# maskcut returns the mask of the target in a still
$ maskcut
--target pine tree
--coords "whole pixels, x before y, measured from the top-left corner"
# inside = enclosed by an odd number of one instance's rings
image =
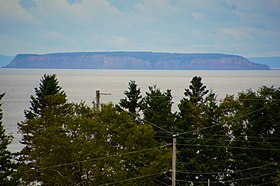
[[[222,124],[219,124],[221,112],[214,93],[206,89],[206,87],[202,82],[202,78],[196,76],[190,81],[189,89],[185,89],[185,96],[178,105],[179,109],[176,122],[176,131],[183,134],[178,137],[178,155],[180,158],[178,165],[178,170],[183,173],[178,175],[178,179],[184,180],[190,183],[204,182],[207,183],[207,179],[219,181],[224,176],[220,175],[192,174],[192,172],[200,172],[202,173],[213,172],[227,169],[225,164],[227,157],[224,148],[208,148],[212,146],[224,146],[227,142],[227,140],[220,136],[224,136],[225,132]],[[189,174],[184,174],[184,172],[189,172]]]
[[[248,178],[250,179],[243,179],[235,184],[250,185],[255,185],[263,183],[268,183],[271,185],[275,185],[274,181],[276,180],[277,175],[276,173],[279,169],[279,163],[280,157],[278,149],[280,149],[279,142],[280,132],[279,134],[280,126],[280,101],[279,103],[280,95],[280,90],[273,87],[262,87],[256,92],[249,90],[239,93],[237,100],[240,105],[235,115],[235,119],[232,125],[232,135],[235,139],[231,141],[231,146],[236,147],[242,147],[239,149],[230,149],[233,159],[231,167],[237,173],[233,175],[234,179]],[[240,170],[248,169],[248,167],[260,167],[255,169],[244,171],[237,171]]]
[[[7,135],[5,131],[4,127],[2,123],[3,114],[2,111],[2,105],[1,101],[5,94],[5,93],[1,94],[0,95],[0,163],[0,185],[16,185],[16,180],[12,178],[12,174],[16,168],[16,164],[13,161],[14,156],[13,155],[8,149],[8,145],[11,144],[13,138],[11,135]]]
[[[35,96],[33,95],[31,95],[30,99],[32,100],[30,101],[31,105],[30,110],[25,111],[25,116],[27,119],[31,119],[37,117],[41,117],[42,115],[42,109],[46,107],[47,105],[47,99],[46,101],[47,96],[52,95],[58,95],[65,96],[66,99],[66,95],[64,91],[62,91],[62,87],[61,87],[57,84],[59,83],[57,79],[55,74],[50,75],[44,74],[40,81],[39,88],[36,87],[35,90]]]
[[[201,103],[203,100],[203,96],[205,96],[209,91],[210,90],[206,90],[206,86],[201,82],[202,80],[202,78],[200,77],[194,76],[196,77],[193,77],[190,83],[192,83],[189,85],[189,89],[185,89],[185,93],[184,93],[186,97],[189,97],[189,99],[192,103],[197,104]]]
[[[141,104],[141,110],[143,111],[144,117],[145,120],[152,123],[157,137],[158,141],[163,141],[163,140],[167,142],[172,136],[172,132],[174,129],[175,123],[174,125],[175,116],[172,112],[172,103],[173,105],[172,99],[171,90],[167,90],[167,91],[162,93],[155,85],[149,87],[149,92],[146,92],[146,96],[142,99]]]
[[[21,152],[21,156],[23,159],[23,164],[20,168],[23,173],[23,181],[28,183],[32,183],[32,181],[42,181],[44,177],[46,179],[52,180],[51,177],[46,176],[35,171],[30,170],[36,170],[36,167],[43,167],[45,159],[50,158],[49,153],[54,152],[58,144],[62,143],[63,141],[56,140],[60,135],[64,135],[61,132],[63,125],[66,121],[62,121],[71,113],[69,109],[71,106],[66,103],[66,94],[62,91],[58,81],[55,74],[52,75],[44,75],[41,79],[39,86],[39,88],[35,88],[35,96],[31,96],[31,105],[30,110],[25,111],[26,120],[18,124],[19,130],[23,137],[21,143],[25,145]],[[63,151],[60,149],[61,153]],[[60,158],[55,158],[58,160]],[[46,162],[51,164],[51,162]]]
[[[121,108],[128,109],[129,112],[136,115],[140,106],[140,99],[142,98],[140,88],[137,88],[137,86],[136,82],[131,80],[129,83],[128,88],[124,93],[126,96],[126,98],[120,100],[119,105]]]
[[[118,185],[156,185],[154,178],[157,179],[170,169],[170,149],[162,147],[154,138],[154,131],[150,124],[137,122],[129,113],[119,110],[111,104],[103,106],[101,111],[88,106],[84,103],[76,104],[66,102],[65,94],[44,95],[44,102],[45,106],[40,108],[36,114],[32,109],[31,115],[37,117],[31,117],[20,124],[20,130],[23,135],[23,143],[26,145],[21,153],[25,158],[26,165],[21,167],[19,171],[22,173],[22,184],[26,184],[39,183],[43,185],[103,185],[114,183]],[[42,91],[37,88],[37,92]],[[42,85],[46,82],[42,81]]]

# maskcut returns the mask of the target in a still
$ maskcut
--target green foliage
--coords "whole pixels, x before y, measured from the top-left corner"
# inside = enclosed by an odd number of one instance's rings
[[[251,178],[248,180],[244,179],[241,183],[244,185],[249,184],[255,185],[261,183],[272,183],[276,176],[276,170],[279,170],[279,162],[280,158],[279,151],[280,147],[279,142],[280,132],[279,134],[280,120],[280,90],[273,87],[262,87],[256,92],[249,90],[240,93],[237,99],[240,105],[240,107],[236,114],[236,118],[232,127],[232,135],[234,139],[231,143],[232,146],[242,147],[242,149],[231,149],[230,153],[236,158],[231,165],[235,171],[245,169],[248,167],[258,167],[255,169],[245,172],[236,172],[235,177]]]
[[[217,102],[215,94],[206,89],[206,86],[201,82],[201,78],[196,76],[191,80],[189,88],[185,90],[185,96],[180,102],[178,106],[179,110],[176,121],[177,121],[176,131],[181,134],[178,139],[178,154],[179,158],[178,167],[179,172],[178,179],[183,180],[188,183],[207,183],[208,179],[213,180],[221,180],[221,177],[225,177],[225,174],[216,175],[206,174],[199,174],[199,172],[203,173],[219,171],[221,172],[226,171],[226,166],[228,158],[224,146],[228,144],[228,139],[224,137],[226,130],[223,125],[219,123],[222,116],[222,112]],[[214,146],[218,148],[210,148]]]
[[[27,173],[23,178],[30,177],[26,182],[29,183],[35,180],[48,185],[57,184],[61,185],[70,184],[75,184],[96,185],[117,182],[126,186],[125,180],[132,178],[138,178],[130,181],[130,185],[137,185],[141,184],[148,185],[155,185],[152,179],[158,176],[150,176],[148,180],[145,175],[152,175],[156,172],[168,171],[170,155],[170,149],[162,147],[153,139],[154,135],[153,128],[147,124],[138,124],[128,113],[122,112],[118,112],[116,108],[111,105],[103,105],[102,110],[100,112],[83,104],[78,105],[68,105],[71,107],[63,107],[61,111],[57,110],[54,112],[43,108],[46,118],[33,120],[32,122],[38,123],[42,122],[47,123],[49,128],[43,132],[33,137],[36,138],[36,151],[29,152],[28,157],[38,157],[35,159],[28,159],[33,162],[30,163],[28,169],[23,170]],[[62,114],[67,112],[67,115]]]
[[[140,88],[137,88],[137,86],[136,82],[131,80],[129,83],[128,90],[127,92],[127,89],[124,93],[126,96],[126,98],[120,100],[119,105],[122,108],[126,109],[133,114],[137,114],[137,112],[140,107],[140,99],[142,98]]]
[[[175,116],[172,112],[172,103],[173,105],[171,92],[172,91],[168,90],[162,93],[155,85],[149,87],[149,92],[146,92],[146,96],[142,99],[141,104],[141,109],[143,112],[144,116],[144,120],[145,120],[152,123],[157,137],[158,141],[162,141],[165,139],[172,137],[172,133],[171,132],[169,132],[174,130],[174,124]]]
[[[172,112],[172,98],[171,91],[162,92],[155,86],[150,86],[146,96],[141,100],[140,90],[134,81],[129,82],[128,91],[125,91],[126,98],[120,101],[119,106],[115,107],[110,104],[103,106],[101,111],[88,106],[83,102],[79,104],[67,103],[66,96],[59,86],[55,76],[50,77],[46,75],[41,80],[40,88],[35,89],[36,96],[31,96],[31,108],[26,112],[26,120],[19,124],[20,131],[23,135],[23,144],[25,144],[22,154],[26,164],[19,169],[23,184],[38,182],[44,185],[169,185],[171,180],[165,178],[170,177],[171,159],[171,149],[165,146],[171,142],[172,134],[180,134],[177,138],[177,179],[180,184],[206,185],[208,179],[215,185],[250,185],[267,184],[274,185],[279,184],[279,165],[280,157],[279,153],[280,123],[280,90],[273,87],[262,87],[256,92],[249,90],[240,93],[237,98],[227,95],[219,104],[215,94],[207,89],[200,77],[195,77],[191,80],[189,88],[185,90],[185,96],[178,105],[179,111],[175,113]],[[136,120],[134,115],[143,112],[143,117]],[[122,111],[127,108],[129,112]],[[53,92],[47,89],[55,89]]]
[[[237,100],[232,96],[226,96],[219,105],[211,92],[200,97],[199,102],[193,102],[191,98],[192,94],[185,94],[190,96],[182,100],[179,105],[180,112],[178,113],[177,124],[177,130],[182,134],[178,141],[178,155],[181,159],[178,165],[178,179],[183,180],[187,183],[192,183],[197,184],[202,183],[206,184],[209,178],[214,185],[227,185],[231,184],[240,185],[257,185],[263,183],[274,185],[277,180],[276,176],[279,169],[279,129],[280,123],[279,100],[280,90],[272,87],[262,87],[256,92],[249,90],[239,93]]]
[[[112,105],[103,105],[102,110],[99,111],[86,105],[83,103],[79,104],[67,103],[65,93],[61,91],[58,85],[54,86],[43,86],[50,80],[44,76],[39,89],[35,89],[36,93],[43,92],[51,94],[41,94],[35,98],[31,96],[32,102],[32,108],[27,115],[27,119],[19,124],[20,131],[24,137],[22,142],[25,146],[21,153],[24,158],[25,164],[19,168],[23,184],[31,184],[37,182],[44,185],[100,185],[109,183],[121,185],[156,185],[155,180],[165,172],[169,170],[170,164],[170,149],[159,144],[154,138],[154,130],[149,124],[137,122],[130,114],[119,110]],[[48,87],[54,88],[60,91],[40,90]],[[28,117],[31,115],[37,117]]]
[[[184,93],[187,98],[189,98],[190,102],[197,104],[199,104],[202,100],[203,102],[203,96],[207,94],[209,91],[210,90],[206,90],[206,86],[204,86],[202,82],[201,83],[202,79],[203,78],[199,77],[196,76],[192,78],[191,83],[189,86],[189,89],[185,89],[185,93]]]
[[[98,125],[98,129],[102,132],[97,132],[95,140],[99,140],[97,147],[101,149],[99,155],[105,157],[109,155],[112,157],[104,159],[101,165],[99,161],[97,166],[98,170],[95,170],[96,174],[100,174],[100,180],[95,180],[94,184],[103,184],[112,182],[116,182],[121,185],[155,185],[153,178],[157,178],[159,175],[146,177],[145,175],[152,175],[164,171],[168,171],[170,166],[170,149],[158,148],[160,145],[155,141],[153,128],[148,124],[141,124],[135,121],[133,117],[129,113],[123,112],[118,112],[116,108],[112,107],[112,105],[102,107],[102,111],[97,115]],[[139,179],[132,180],[128,183],[122,181],[130,178],[137,178]],[[110,169],[106,169],[106,167],[110,167]],[[144,176],[142,180],[140,177]]]
[[[2,111],[2,105],[1,101],[5,94],[5,93],[1,94],[0,95],[0,163],[1,161],[0,168],[0,185],[15,185],[17,184],[17,180],[13,177],[12,176],[13,173],[16,169],[16,164],[13,162],[14,156],[8,149],[8,145],[11,144],[13,138],[11,135],[7,135],[5,131],[4,126],[2,123],[3,114]]]
[[[31,105],[30,110],[24,112],[27,119],[32,119],[30,118],[38,117],[42,116],[42,112],[41,114],[42,109],[46,107],[47,106],[47,102],[45,98],[46,96],[51,95],[62,95],[66,97],[66,94],[61,90],[62,88],[57,84],[59,83],[57,79],[55,74],[50,75],[46,75],[46,73],[41,79],[40,81],[39,88],[35,88],[35,96],[33,95],[29,98],[31,98],[30,104],[31,102]]]
[[[48,179],[50,183],[59,183],[57,179],[58,172],[52,172],[53,175],[46,176],[46,173],[42,173],[35,171],[30,171],[32,170],[54,164],[47,158],[54,156],[55,152],[61,152],[61,156],[53,157],[54,161],[61,163],[68,160],[62,155],[69,150],[64,145],[64,140],[62,131],[64,123],[71,117],[71,104],[66,104],[66,95],[58,84],[58,81],[55,74],[51,75],[44,75],[41,79],[39,86],[39,88],[35,88],[35,96],[31,96],[31,105],[30,110],[25,111],[26,120],[18,124],[20,133],[22,134],[23,138],[21,143],[25,145],[20,153],[22,158],[22,164],[19,169],[22,174],[22,180],[28,183],[35,181],[43,182]],[[57,140],[61,138],[62,140]]]

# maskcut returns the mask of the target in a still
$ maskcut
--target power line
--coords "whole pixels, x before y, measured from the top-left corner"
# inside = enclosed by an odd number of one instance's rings
[[[280,151],[280,149],[276,149],[270,148],[272,149],[264,148],[259,148],[245,147],[229,146],[225,146],[213,145],[209,145],[193,144],[178,144],[176,145],[183,146],[187,146],[202,147],[218,148],[227,148],[238,149],[253,150],[257,150],[272,151]]]
[[[118,154],[107,156],[100,157],[91,159],[84,160],[73,162],[60,164],[47,167],[44,167],[32,170],[28,170],[25,172],[29,172],[38,170],[42,170],[55,168],[65,166],[81,163],[92,161],[93,161],[109,158],[120,156],[126,155],[133,154],[141,152],[149,151],[154,149],[163,148],[168,146],[168,144],[164,145],[156,147],[145,149],[138,150],[136,151],[132,151],[124,153]]]
[[[215,181],[211,181],[211,183],[216,183],[214,184],[221,183],[228,183],[237,182],[253,179],[260,178],[266,176],[272,175],[278,173],[277,171],[275,172],[269,173],[256,176],[256,175],[253,177],[248,177],[237,179],[225,180]],[[205,181],[193,181],[181,180],[177,180],[180,182],[191,183],[202,184],[206,184],[209,182]]]
[[[162,185],[165,185],[170,186],[168,184],[160,181],[156,179],[152,179],[154,180]]]
[[[155,124],[147,120],[142,118],[141,120],[145,121],[146,122],[159,129],[163,130],[163,131],[172,135],[173,135],[173,133]],[[131,112],[127,111],[123,109],[122,108],[123,111],[128,113],[134,116],[138,117],[138,115]]]
[[[219,137],[221,138],[209,138],[205,137],[201,138],[197,138],[193,137],[193,138],[188,137],[178,136],[178,139],[183,139],[184,141],[185,142],[195,140],[203,140],[203,142],[213,141],[222,142],[229,142],[229,143],[238,141],[239,142],[246,143],[263,144],[280,144],[280,142],[270,141],[262,141],[252,140],[240,139],[240,137],[244,137],[255,138],[253,137],[255,136],[236,136],[235,134],[233,139],[229,139],[230,137],[231,136],[221,135],[209,135],[211,134],[204,135],[203,133],[203,136]],[[276,140],[280,140],[280,138],[268,137],[255,137],[256,139],[265,139]],[[154,136],[154,138],[159,138],[172,139],[172,137],[168,136]],[[221,141],[223,140],[229,140],[227,141]]]
[[[226,139],[224,138],[217,139],[205,138],[186,138],[180,137],[182,138],[178,137],[181,139],[185,139],[184,142],[193,142],[195,140],[202,140],[202,142],[206,143],[210,141],[222,142],[226,142],[230,143],[238,141],[237,142],[247,143],[254,144],[280,144],[280,143],[271,141],[254,141],[248,140],[242,139],[244,140],[236,139],[230,140],[229,138],[229,141],[221,141],[221,139]]]
[[[131,178],[117,181],[114,182],[104,183],[100,185],[97,186],[110,185],[111,185],[119,183],[126,182],[132,180],[134,180],[148,177],[152,176],[166,173],[168,171],[164,171],[156,173],[140,176]]]
[[[274,179],[273,181],[267,182],[260,184],[254,185],[256,186],[269,185],[267,184],[271,185],[271,183],[274,183],[274,185],[276,181],[277,182],[279,183],[280,179],[276,179],[278,178]]]
[[[231,135],[234,137],[239,138],[237,137],[242,138],[240,137],[248,138],[246,137],[250,138],[263,139],[265,138],[266,139],[271,139],[280,140],[280,138],[267,136],[260,137],[258,136],[244,135]],[[229,135],[230,136],[224,135],[209,134],[208,134],[203,134],[203,136],[207,136],[218,137],[225,137],[227,138],[231,136]]]
[[[259,178],[266,176],[272,175],[278,173],[278,171],[270,173],[269,173],[256,176],[256,175],[253,177],[248,177],[237,179],[228,180],[222,181],[223,183],[236,182],[247,180]],[[214,183],[221,183],[221,181],[214,181],[216,182],[211,182]]]
[[[242,115],[227,121],[228,122],[230,122],[238,119],[241,118],[245,117],[260,111],[263,110],[268,107],[273,105],[277,103],[277,101],[269,105],[265,106],[261,108],[248,113],[244,115]],[[200,129],[189,131],[184,132],[180,133],[177,134],[182,135],[195,132],[211,128],[215,127],[219,125],[223,124],[225,123],[218,123],[211,126],[205,127],[204,127]]]
[[[244,169],[236,170],[232,171],[228,171],[214,172],[186,172],[178,171],[178,173],[188,174],[195,175],[206,175],[221,174],[232,174],[244,172],[253,170],[258,169],[269,166],[272,166],[279,162],[278,160],[278,162],[265,164],[260,166],[252,167]],[[183,161],[182,163],[184,163]]]

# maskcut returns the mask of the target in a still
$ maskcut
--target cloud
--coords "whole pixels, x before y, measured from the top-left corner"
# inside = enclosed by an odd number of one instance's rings
[[[199,31],[195,30],[194,30],[191,32],[192,36],[199,38],[202,38],[203,36]]]
[[[192,12],[192,14],[191,14],[194,19],[201,21],[206,20],[205,16],[201,13],[196,12]]]
[[[249,37],[252,31],[250,28],[222,28],[218,30],[220,34],[228,36],[238,40],[245,39],[247,37]]]
[[[10,1],[1,2],[0,11],[0,18],[1,24],[5,23],[12,22],[15,24],[20,23],[36,23],[39,21],[29,13],[20,5],[18,0],[8,0]]]
[[[267,51],[279,48],[280,23],[278,19],[280,15],[279,0],[270,0],[266,1],[258,0],[251,1],[235,0],[215,0],[211,1],[199,0],[132,0],[126,1],[116,0],[29,0],[0,0],[0,23],[1,27],[0,34],[0,43],[10,41],[9,45],[0,46],[0,53],[9,51],[15,54],[23,50],[38,51],[54,51],[60,52],[77,50],[84,51],[121,50],[140,50],[193,52],[207,52],[234,51],[240,54],[252,53],[252,51]],[[238,46],[243,49],[238,52]]]

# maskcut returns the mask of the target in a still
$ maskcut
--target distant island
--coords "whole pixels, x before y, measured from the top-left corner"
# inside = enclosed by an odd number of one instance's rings
[[[254,63],[243,57],[238,55],[205,53],[165,53],[143,52],[74,52],[70,53],[62,53],[40,54],[19,54],[9,64],[4,67],[9,68],[41,68],[64,69],[132,69],[139,70],[137,69],[150,70],[266,70],[271,69],[266,65]]]

